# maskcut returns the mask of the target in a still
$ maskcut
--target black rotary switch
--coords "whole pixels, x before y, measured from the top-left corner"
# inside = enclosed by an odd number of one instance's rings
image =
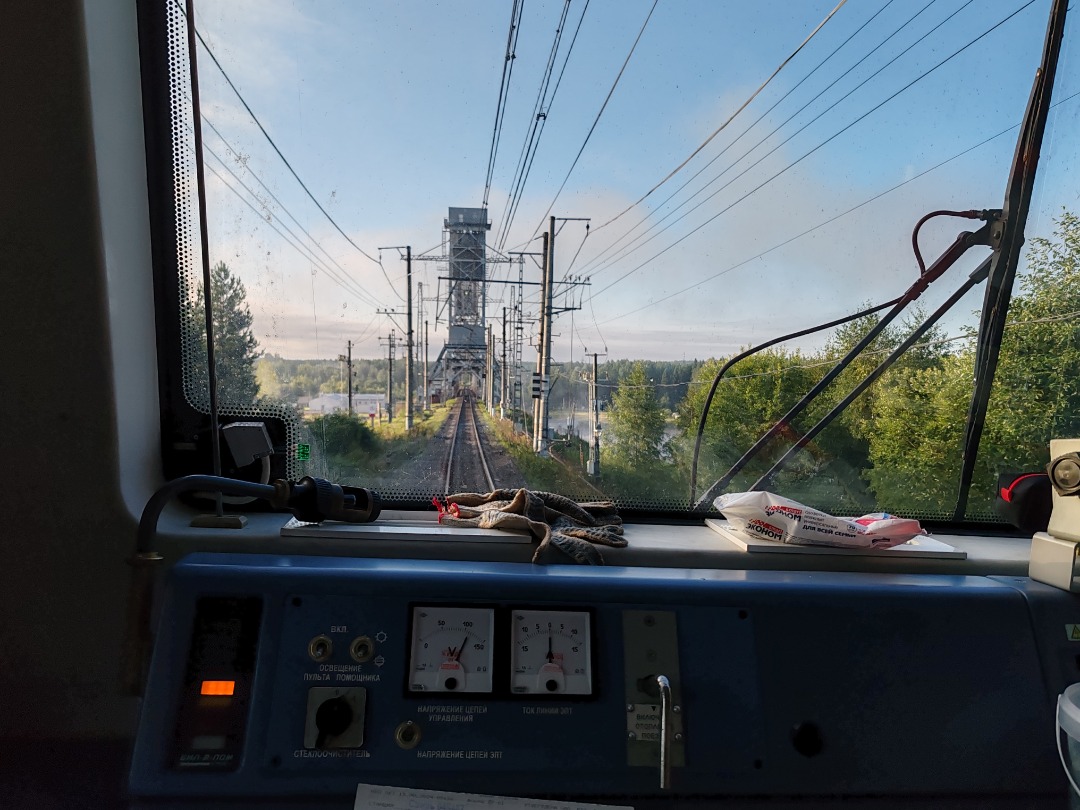
[[[320,705],[316,713],[315,720],[316,727],[319,731],[316,747],[322,748],[327,737],[335,737],[343,733],[351,725],[353,718],[352,708],[344,697],[337,697],[325,701]]]
[[[796,750],[805,757],[811,758],[821,753],[824,747],[824,740],[820,729],[814,722],[803,722],[796,725],[792,730],[792,742]]]

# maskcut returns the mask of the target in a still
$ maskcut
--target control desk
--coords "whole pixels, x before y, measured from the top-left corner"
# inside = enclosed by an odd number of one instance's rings
[[[358,783],[634,806],[758,806],[768,797],[819,806],[834,800],[845,807],[1066,805],[1066,786],[1053,743],[1054,700],[1065,685],[1080,678],[1080,646],[1064,630],[1080,620],[1080,606],[1072,596],[1024,578],[562,566],[198,553],[171,569],[129,782],[134,802],[155,805],[352,807]]]

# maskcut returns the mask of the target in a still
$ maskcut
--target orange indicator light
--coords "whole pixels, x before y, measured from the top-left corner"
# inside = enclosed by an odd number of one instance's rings
[[[206,696],[233,696],[235,687],[235,681],[208,681],[202,681],[200,694]]]

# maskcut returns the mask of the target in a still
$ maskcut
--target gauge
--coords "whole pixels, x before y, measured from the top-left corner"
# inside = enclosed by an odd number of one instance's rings
[[[581,611],[514,610],[513,615],[511,666],[512,670],[512,692],[522,694],[554,694],[587,695],[592,693],[590,613]]]
[[[418,606],[413,608],[409,691],[462,692],[491,692],[493,663],[492,647],[493,609],[470,607]]]

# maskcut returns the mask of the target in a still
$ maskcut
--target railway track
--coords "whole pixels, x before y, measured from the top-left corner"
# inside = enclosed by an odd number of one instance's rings
[[[474,398],[467,395],[462,397],[452,417],[454,421],[444,469],[444,493],[465,492],[490,492],[496,488],[477,424],[476,405]]]

